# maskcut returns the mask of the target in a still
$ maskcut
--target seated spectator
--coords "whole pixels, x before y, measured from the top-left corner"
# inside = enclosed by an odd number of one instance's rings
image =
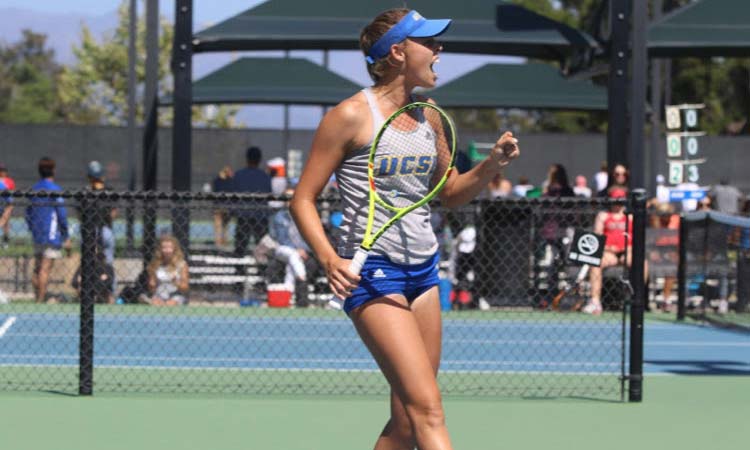
[[[577,175],[575,181],[575,185],[572,189],[577,197],[590,198],[592,197],[592,193],[591,189],[587,186],[587,182],[586,177],[582,175]]]
[[[104,251],[97,248],[94,267],[95,276],[93,280],[93,294],[95,303],[105,303],[112,304],[115,302],[113,294],[113,289],[114,271],[113,266],[106,261],[106,255]],[[76,291],[80,300],[82,284],[81,267],[79,266],[72,279],[71,285]]]
[[[270,236],[277,244],[273,251],[274,258],[285,263],[285,275],[284,284],[290,288],[293,286],[295,295],[295,305],[299,307],[309,307],[309,292],[308,285],[313,273],[317,273],[320,267],[311,253],[310,249],[300,233],[291,217],[288,207],[284,207],[273,215],[271,223]],[[285,193],[290,196],[294,193],[291,189]]]
[[[512,183],[501,174],[496,174],[488,185],[481,197],[491,200],[498,198],[507,198],[511,196],[513,190]]]
[[[596,217],[594,227],[594,233],[604,234],[606,238],[604,251],[600,267],[592,266],[589,273],[591,286],[591,298],[587,305],[581,310],[585,313],[597,315],[602,313],[601,295],[602,285],[602,273],[604,269],[622,264],[626,264],[630,268],[632,261],[632,242],[630,238],[632,234],[632,218],[625,213],[625,204],[612,204],[608,211],[599,212]],[[624,186],[616,185],[609,188],[609,199],[614,200],[627,198],[628,189]],[[644,273],[646,277],[648,271],[646,266]]]
[[[629,171],[624,164],[616,164],[613,168],[611,174],[608,178],[611,182],[611,185],[615,185],[622,186],[627,188],[629,181]],[[607,197],[609,190],[606,188],[598,191],[597,197]]]
[[[661,263],[666,260],[672,260],[667,257],[675,254],[675,257],[679,243],[679,236],[678,232],[680,225],[680,218],[678,214],[675,214],[673,205],[669,203],[656,203],[653,207],[653,213],[650,217],[650,227],[656,229],[673,230],[673,234],[661,236],[654,242],[654,246],[651,250],[655,255],[649,256],[649,260],[654,261],[658,258]],[[674,287],[677,281],[675,276],[665,276],[661,296],[657,295],[655,299],[657,302],[662,301],[661,307],[665,310],[669,310]],[[671,252],[665,253],[663,249],[675,249]],[[677,261],[673,261],[676,270]]]
[[[609,178],[608,171],[608,165],[607,161],[603,161],[600,166],[599,171],[594,175],[595,187],[597,193],[602,192],[600,191],[606,190],[608,183]]]
[[[554,164],[549,168],[547,178],[542,186],[544,186],[542,195],[545,197],[573,197],[575,194],[569,183],[569,179],[565,167],[561,164]]]
[[[213,214],[214,222],[214,242],[216,246],[223,247],[227,242],[226,236],[230,218],[230,212],[225,202],[218,202]],[[212,182],[212,191],[218,193],[233,192],[232,182],[234,174],[232,168],[228,166],[224,166],[219,172]]]
[[[176,238],[170,235],[164,235],[159,240],[159,246],[148,268],[148,286],[150,297],[143,300],[153,306],[168,306],[183,305],[187,303],[187,296],[189,288],[189,277],[188,266],[180,246]]]
[[[516,196],[521,198],[526,197],[528,191],[534,188],[534,187],[529,181],[528,177],[524,176],[520,176],[518,183],[513,188],[513,194]]]
[[[698,201],[696,210],[699,211],[709,211],[713,210],[713,204],[712,197],[706,195]]]

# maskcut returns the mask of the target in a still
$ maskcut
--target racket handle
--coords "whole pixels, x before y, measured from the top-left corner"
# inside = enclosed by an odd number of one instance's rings
[[[358,249],[350,263],[349,270],[353,275],[359,275],[363,266],[366,261],[368,256],[368,252],[361,248]]]
[[[363,266],[368,256],[368,252],[361,248],[359,248],[350,263],[348,270],[353,274],[358,276],[361,272]],[[343,309],[344,300],[335,297],[329,301],[329,306],[335,309]]]

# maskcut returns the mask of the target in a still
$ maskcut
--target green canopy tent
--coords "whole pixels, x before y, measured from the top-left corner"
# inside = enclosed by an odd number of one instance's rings
[[[246,104],[250,103],[310,105],[334,105],[361,89],[359,85],[328,70],[306,59],[300,58],[267,58],[246,57],[237,60],[207,75],[193,83],[193,104]],[[160,101],[162,105],[172,104],[172,97],[165,97]]]
[[[232,62],[194,82],[192,88],[193,104],[248,104],[252,103],[293,105],[334,105],[361,89],[359,85],[303,58],[263,58],[245,57]],[[289,132],[288,113],[284,114],[284,147],[288,148]],[[172,97],[166,96],[159,103],[163,105],[171,105],[173,101]]]
[[[565,79],[552,65],[539,63],[527,64],[487,64],[445,84],[429,93],[441,106],[446,107],[549,109],[580,110],[596,110],[601,111],[607,109],[607,92],[605,88],[597,86],[586,80]]]
[[[650,57],[682,57],[737,56],[750,56],[750,0],[702,0],[690,4],[671,13],[649,26],[648,33],[648,51]]]
[[[540,63],[526,64],[487,64],[427,93],[442,107],[457,108],[510,108],[597,111],[607,110],[607,90],[586,80],[567,79],[551,65]],[[478,150],[489,148],[481,143],[470,142],[466,151],[473,164],[482,159],[485,155]]]
[[[390,8],[403,7],[403,0],[369,0],[365,2],[349,0],[328,0],[324,2],[313,2],[305,0],[270,0],[195,34],[192,48],[196,52],[238,50],[304,49],[345,50],[357,50],[360,31],[376,14]],[[409,0],[408,7],[421,11],[430,18],[453,18],[450,31],[441,38],[447,52],[516,55],[548,59],[561,59],[570,53],[573,45],[595,48],[596,44],[592,38],[576,30],[526,10],[506,2],[495,0],[465,0],[459,3],[433,0]],[[504,21],[497,21],[498,5],[512,18],[513,23],[498,27]]]

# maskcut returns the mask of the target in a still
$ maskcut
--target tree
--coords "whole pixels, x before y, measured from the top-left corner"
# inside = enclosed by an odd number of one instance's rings
[[[60,76],[58,95],[67,122],[79,124],[92,124],[125,125],[127,120],[127,91],[129,14],[127,1],[123,1],[118,10],[119,23],[112,34],[103,36],[99,43],[85,24],[81,30],[81,43],[73,49],[77,60],[74,65],[64,68]],[[158,73],[160,93],[167,94],[172,91],[172,79],[169,65],[173,38],[173,27],[162,16],[160,20],[159,47],[159,66]],[[234,127],[237,108],[224,106],[211,109],[208,115],[206,109],[195,106],[193,110],[193,119],[195,124],[213,127]],[[136,76],[137,84],[142,86],[145,81],[145,20],[141,19],[137,25],[136,52]],[[143,101],[136,100],[136,117],[143,117]],[[160,124],[169,124],[171,113],[160,115]],[[143,88],[137,88],[137,97],[142,95]]]
[[[60,70],[54,61],[54,51],[46,47],[46,36],[23,29],[21,41],[8,47],[0,47],[0,122],[13,123],[46,123],[58,120],[61,115],[55,96],[55,79]]]

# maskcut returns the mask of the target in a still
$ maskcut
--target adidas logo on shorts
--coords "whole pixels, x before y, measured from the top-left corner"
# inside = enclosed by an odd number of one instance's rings
[[[372,277],[375,278],[386,278],[387,276],[382,269],[378,268],[373,273]]]

